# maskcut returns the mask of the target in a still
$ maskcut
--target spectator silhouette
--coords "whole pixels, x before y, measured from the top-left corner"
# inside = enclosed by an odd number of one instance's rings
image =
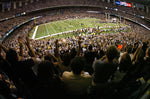
[[[86,60],[87,66],[86,64],[85,70],[89,72],[91,75],[93,72],[93,70],[92,65],[94,61],[95,57],[96,59],[97,54],[98,53],[92,50],[93,49],[92,45],[89,45],[88,51],[86,51],[84,56]]]
[[[146,57],[145,58],[146,64],[142,72],[144,73],[143,76],[144,80],[147,81],[150,77],[150,71],[149,73],[150,69],[150,46],[148,49],[147,47],[146,53]]]
[[[62,76],[62,72],[57,62],[58,62],[58,60],[55,56],[51,54],[48,54],[44,56],[44,60],[47,60],[53,63],[54,64],[53,68],[55,72],[56,75],[61,76]]]
[[[74,98],[72,99],[77,98],[85,98],[87,94],[87,89],[89,85],[91,85],[92,78],[88,73],[83,71],[84,65],[85,65],[85,61],[83,57],[76,56],[74,59],[72,59],[70,64],[71,68],[71,72],[67,71],[64,72],[62,78],[66,87],[66,92],[68,96],[68,98]]]
[[[114,46],[109,46],[106,52],[106,59],[104,61],[98,60],[96,60],[93,64],[94,73],[93,76],[93,80],[95,84],[99,83],[103,83],[107,82],[116,70],[117,69],[117,65],[113,63],[113,58],[114,60],[117,56],[118,57],[119,52],[118,51],[116,47]]]
[[[118,58],[119,53],[117,48],[114,46],[109,46],[106,52],[106,56],[105,60],[101,61],[102,60],[98,60],[94,61],[93,66],[94,73],[93,74],[93,81],[92,86],[93,84],[93,90],[92,88],[93,92],[92,91],[93,96],[91,97],[96,98],[105,98],[107,97],[108,99],[109,87],[109,83],[110,83],[112,78],[114,74],[117,69],[118,64],[117,64],[112,61],[116,58]]]
[[[11,65],[12,73],[12,78],[13,76],[12,80],[14,81],[15,85],[18,89],[21,94],[26,94],[27,98],[31,99],[30,90],[33,86],[36,81],[36,76],[33,71],[32,68],[34,65],[34,60],[32,59],[22,60],[23,51],[23,47],[22,38],[20,37],[19,36],[18,41],[20,46],[20,50],[19,54],[13,49],[9,49],[3,45],[1,45],[1,46],[6,53],[6,59],[9,63]],[[26,39],[26,44],[29,50],[29,52],[31,56],[31,57],[35,57],[35,54],[31,46],[30,47],[30,42],[28,36]]]
[[[33,97],[33,99],[49,99],[53,97],[57,99],[61,96],[62,98],[64,94],[62,93],[64,92],[63,89],[63,84],[60,78],[60,77],[55,74],[54,65],[53,63],[47,60],[45,60],[41,62],[38,65],[38,73],[37,71],[38,80],[35,84],[35,86],[32,91]]]
[[[123,77],[124,77],[131,67],[132,65],[131,59],[128,53],[124,53],[121,58],[118,69],[115,73],[114,76],[113,81],[117,82],[121,81]]]

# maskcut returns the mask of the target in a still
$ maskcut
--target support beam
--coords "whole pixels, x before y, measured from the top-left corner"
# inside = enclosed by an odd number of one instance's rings
[[[10,11],[10,7],[6,10]]]
[[[110,14],[108,12],[108,19],[110,19]]]
[[[115,0],[113,0],[113,4],[115,5]]]
[[[133,1],[132,3],[131,1],[131,4],[132,8],[135,8]]]
[[[25,5],[28,5],[28,0],[26,0],[25,3]]]
[[[13,2],[13,8],[16,9],[16,2]]]
[[[19,1],[19,7],[22,7],[22,1]]]
[[[146,6],[146,13],[149,13],[149,6]]]

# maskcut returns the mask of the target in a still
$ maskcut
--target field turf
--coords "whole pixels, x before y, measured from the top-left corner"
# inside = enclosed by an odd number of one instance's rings
[[[71,19],[56,21],[52,22],[39,25],[35,27],[34,28],[31,32],[30,34],[30,38],[35,39],[45,37],[47,37],[54,34],[59,33],[70,31],[73,31],[79,29],[90,28],[99,27],[97,26],[102,27],[106,29],[106,25],[108,29],[108,26],[117,26],[122,25],[124,24],[112,23],[102,23],[100,19],[92,18],[84,18],[82,19]]]

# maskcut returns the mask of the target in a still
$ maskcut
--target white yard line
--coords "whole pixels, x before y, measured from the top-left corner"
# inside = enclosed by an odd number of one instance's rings
[[[66,25],[64,26],[69,26],[69,24],[68,24],[63,21],[60,22]]]
[[[56,26],[56,24],[54,22],[53,25],[51,25],[50,25],[55,33],[56,33],[56,31],[53,26],[54,25]]]
[[[48,36],[44,36],[37,38],[34,39],[37,40],[45,38],[50,36],[52,35],[46,35]]]
[[[51,36],[51,37],[55,35],[67,33],[72,32],[74,31],[64,31],[66,32],[62,32],[49,35],[41,37],[34,39],[36,40],[44,38]]]
[[[48,36],[49,34],[48,29],[46,23],[45,26]]]
[[[38,28],[38,27],[37,25],[33,34],[32,39],[34,39]]]

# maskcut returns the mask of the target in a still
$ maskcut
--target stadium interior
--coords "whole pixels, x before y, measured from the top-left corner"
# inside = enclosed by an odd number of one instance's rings
[[[150,99],[150,0],[0,0],[0,99],[50,99],[54,98],[81,99],[137,99]]]

